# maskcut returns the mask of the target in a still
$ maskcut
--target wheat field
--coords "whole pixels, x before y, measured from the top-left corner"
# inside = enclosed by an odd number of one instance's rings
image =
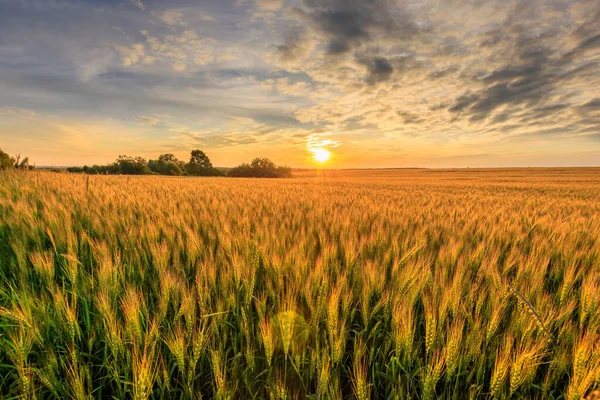
[[[166,177],[85,176],[43,172],[4,172],[0,177],[0,398],[231,399],[468,399],[482,398],[567,399],[592,398],[600,387],[600,169],[573,169],[302,171],[285,180]]]

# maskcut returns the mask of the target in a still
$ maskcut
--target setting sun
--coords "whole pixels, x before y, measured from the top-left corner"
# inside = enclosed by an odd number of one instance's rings
[[[314,160],[318,162],[323,163],[329,160],[331,156],[330,152],[324,148],[314,148],[310,150],[313,152],[313,156]]]

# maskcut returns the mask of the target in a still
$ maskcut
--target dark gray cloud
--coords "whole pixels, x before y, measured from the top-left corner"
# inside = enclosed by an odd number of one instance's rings
[[[457,97],[455,103],[451,105],[448,109],[451,112],[462,112],[466,109],[471,106],[480,99],[480,95],[468,92],[464,94]]]
[[[283,35],[284,41],[282,44],[277,46],[278,53],[283,61],[293,61],[298,59],[307,53],[306,35],[306,29],[301,26],[297,25],[288,28]]]
[[[368,77],[367,75],[366,80],[369,84],[373,85],[380,82],[387,81],[393,75],[394,69],[390,61],[383,57],[377,56],[372,58],[364,58],[357,60],[362,64],[366,66],[368,70]]]
[[[600,110],[600,98],[595,98],[595,99],[588,102],[580,106],[579,109],[584,112],[588,111],[593,112],[599,112]]]
[[[424,120],[424,119],[419,116],[418,114],[405,111],[398,111],[397,114],[401,117],[403,118],[403,123],[406,124],[419,124],[425,121]]]
[[[387,0],[304,0],[306,18],[327,40],[326,50],[329,55],[337,55],[347,53],[360,45],[375,39],[379,40],[392,37],[396,40],[409,40],[422,30],[405,8],[397,6],[398,3]]]
[[[584,53],[588,50],[593,49],[600,46],[600,34],[595,35],[582,40],[576,47],[564,55],[564,59],[569,60]],[[598,17],[600,18],[600,14]]]
[[[586,18],[571,34],[575,39],[584,40],[597,35],[600,30],[600,1],[596,0],[586,2],[584,1],[580,2],[584,5],[584,10],[589,10],[590,12],[585,14]]]
[[[450,75],[457,73],[459,70],[459,68],[455,66],[449,66],[451,67],[447,67],[436,70],[429,73],[428,78],[433,80],[443,78]]]
[[[474,122],[488,120],[496,125],[517,118],[522,122],[542,121],[559,112],[564,116],[573,116],[577,102],[565,102],[561,96],[574,98],[580,93],[584,75],[590,73],[594,76],[599,75],[596,61],[585,58],[585,51],[600,44],[600,33],[596,24],[588,20],[579,25],[575,24],[569,29],[566,18],[561,20],[566,26],[561,29],[548,24],[531,24],[534,13],[539,13],[543,16],[557,10],[557,4],[532,1],[528,2],[521,1],[516,3],[500,26],[488,32],[481,37],[478,47],[488,52],[492,66],[497,65],[494,69],[468,77],[464,77],[466,86],[481,86],[478,90],[468,89],[446,107],[457,118],[463,116]],[[571,131],[580,124],[576,120],[567,127],[555,128],[566,132]],[[577,38],[577,44],[571,48],[566,45],[573,36]],[[554,132],[554,127],[543,132]]]
[[[319,51],[326,55],[333,63],[348,56],[360,64],[367,67],[368,73],[363,80],[370,85],[389,80],[394,70],[394,63],[388,59],[395,54],[378,54],[377,47],[383,43],[399,43],[410,41],[425,30],[415,19],[405,6],[398,2],[387,0],[304,0],[296,10],[296,15],[305,22],[306,28],[292,27],[284,33],[284,42],[277,47],[282,60],[297,59],[299,54],[304,54],[308,41],[313,39],[306,34],[306,29],[310,28],[317,38]],[[365,56],[366,51],[369,55]]]
[[[361,129],[395,131],[409,136],[406,124],[423,131],[432,128],[447,131],[442,125],[447,124],[459,131],[490,135],[497,133],[538,132],[545,135],[584,135],[597,126],[593,107],[588,105],[592,88],[600,83],[600,56],[596,50],[600,47],[600,0],[500,0],[486,1],[454,0],[450,2],[431,0],[421,2],[374,0],[303,0],[298,13],[306,24],[307,36],[287,38],[281,49],[282,53],[308,40],[318,41],[311,60],[302,60],[310,75],[322,82],[333,81],[337,90],[344,94],[339,99],[296,113],[302,121],[322,122],[343,130]],[[349,109],[350,99],[367,94],[371,100],[358,101]]]

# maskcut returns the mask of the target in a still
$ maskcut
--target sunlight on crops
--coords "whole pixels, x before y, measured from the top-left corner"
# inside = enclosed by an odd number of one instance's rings
[[[599,169],[549,170],[513,170],[305,171],[285,180],[100,176],[16,172],[0,174],[0,392],[8,398],[65,398],[366,399],[501,398],[578,399],[600,388],[600,177]]]

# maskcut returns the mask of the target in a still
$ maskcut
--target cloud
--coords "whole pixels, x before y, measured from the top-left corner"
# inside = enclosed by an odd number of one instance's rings
[[[596,98],[580,106],[579,109],[585,112],[587,111],[592,112],[599,112],[600,110],[600,98]]]
[[[402,119],[403,117],[403,123],[406,124],[419,124],[425,121],[417,114],[405,111],[397,111],[397,113]]]
[[[369,59],[363,58],[358,61],[363,64],[367,67],[368,73],[366,80],[368,83],[372,85],[380,82],[389,80],[393,73],[394,69],[391,63],[387,59],[383,57],[378,56]]]
[[[152,15],[159,19],[164,23],[170,26],[175,26],[179,25],[183,26],[187,26],[187,24],[184,20],[184,14],[181,10],[173,9],[169,9],[162,12],[153,12]]]
[[[305,136],[306,146],[308,149],[315,148],[336,148],[341,146],[341,142],[337,140],[329,139],[323,139],[324,134],[308,134],[308,136]]]
[[[239,135],[222,133],[211,135],[193,132],[187,132],[183,131],[179,135],[171,137],[174,139],[191,139],[191,144],[195,146],[200,146],[211,149],[226,147],[233,147],[258,143],[257,138],[249,135]]]
[[[273,11],[278,10],[282,8],[284,3],[284,0],[256,0],[256,3],[257,7],[261,9]]]
[[[573,50],[559,46],[565,34],[550,27],[542,27],[528,24],[532,19],[531,12],[550,13],[552,7],[533,2],[526,5],[519,3],[523,8],[516,7],[509,13],[503,25],[482,38],[479,48],[487,47],[496,53],[491,58],[499,64],[496,68],[482,75],[473,76],[471,86],[484,86],[475,90],[469,89],[447,106],[450,112],[465,115],[473,122],[489,119],[497,112],[502,111],[490,121],[498,123],[520,115],[520,121],[538,120],[569,108],[570,104],[557,97],[559,91],[564,93],[570,90],[575,94],[575,86],[582,72],[583,50],[596,45],[597,36],[593,35],[579,43]],[[548,131],[539,130],[541,135]],[[574,31],[581,31],[581,26]],[[563,127],[563,131],[570,131]]]
[[[110,46],[119,53],[121,57],[122,65],[128,67],[136,64],[145,60],[150,63],[154,60],[152,57],[145,57],[145,47],[143,43],[135,43],[130,46],[116,44],[115,42]]]
[[[457,66],[451,66],[449,67],[444,67],[440,69],[436,70],[433,71],[428,74],[428,78],[432,80],[443,78],[448,76],[454,74],[460,70]]]
[[[137,7],[141,10],[145,10],[144,4],[143,4],[141,0],[129,0],[131,4],[132,4]]]
[[[285,62],[290,61],[295,61],[304,58],[310,50],[310,45],[308,40],[306,40],[307,32],[305,28],[299,25],[288,28],[283,34],[284,40],[282,44],[277,46],[277,49],[281,60]]]
[[[144,42],[135,43],[131,45],[124,45],[113,43],[109,46],[119,53],[124,67],[130,67],[142,64],[160,64],[170,66],[173,71],[180,72],[191,70],[213,63],[231,61],[236,59],[234,48],[224,48],[215,40],[211,38],[200,38],[193,29],[183,29],[160,37],[156,36],[145,30],[140,32],[145,38]],[[175,25],[184,26],[186,24],[178,23]]]
[[[305,0],[304,5],[306,9],[305,18],[327,39],[326,52],[330,55],[337,55],[344,54],[361,45],[374,40],[388,39],[395,36],[398,40],[410,40],[422,30],[405,7],[393,5],[392,1],[384,0],[354,1],[338,0]]]
[[[155,113],[154,114],[146,116],[142,115],[143,116],[139,116],[135,119],[139,122],[138,123],[142,125],[155,126],[165,125],[165,124],[170,118],[170,116],[165,114]]]
[[[209,148],[233,147],[246,145],[263,143],[273,141],[283,136],[285,132],[282,128],[263,123],[258,122],[252,118],[244,117],[231,117],[219,127],[207,129],[197,130],[182,127],[178,127],[170,130],[175,133],[170,139],[185,141],[191,145],[200,145]]]
[[[216,19],[210,15],[202,13],[200,16],[200,18],[202,21],[209,22],[217,22],[217,19]]]
[[[541,135],[559,131],[572,136],[591,130],[591,118],[581,118],[584,109],[577,105],[591,83],[599,80],[598,62],[591,50],[600,45],[600,33],[593,2],[578,2],[572,5],[540,1],[492,2],[480,5],[459,1],[452,4],[461,23],[471,25],[458,30],[439,17],[453,19],[453,11],[448,4],[440,3],[439,12],[424,12],[431,5],[424,5],[422,9],[407,3],[382,1],[346,2],[308,0],[303,3],[302,15],[322,43],[323,55],[336,61],[330,64],[317,58],[299,61],[291,70],[301,65],[311,78],[324,84],[323,90],[339,90],[341,94],[317,105],[300,110],[295,114],[300,121],[318,123],[344,130],[352,129],[357,132],[368,129],[404,135],[424,135],[424,131],[481,133],[487,136],[513,134],[519,131],[537,132]],[[312,35],[290,35],[279,49],[287,59],[293,59],[291,50],[301,46],[304,39]],[[465,14],[479,14],[485,18],[464,18]],[[362,80],[367,88],[356,79],[364,70]],[[440,86],[434,81],[445,80],[447,86]],[[571,120],[561,122],[557,116]]]
[[[0,107],[0,115],[7,117],[11,117],[25,119],[35,119],[39,115],[35,111],[16,107]]]
[[[407,60],[412,57],[408,49],[411,42],[416,42],[427,35],[431,31],[426,17],[419,22],[410,9],[402,2],[394,2],[387,0],[353,1],[335,0],[304,0],[301,5],[288,12],[287,19],[303,22],[289,25],[283,33],[284,41],[276,47],[280,66],[291,71],[308,71],[314,64],[315,70],[309,72],[311,78],[329,82],[339,77],[340,81],[348,82],[348,76],[341,77],[340,70],[347,74],[363,73],[361,80],[371,86],[390,79],[395,69],[406,70]]]

